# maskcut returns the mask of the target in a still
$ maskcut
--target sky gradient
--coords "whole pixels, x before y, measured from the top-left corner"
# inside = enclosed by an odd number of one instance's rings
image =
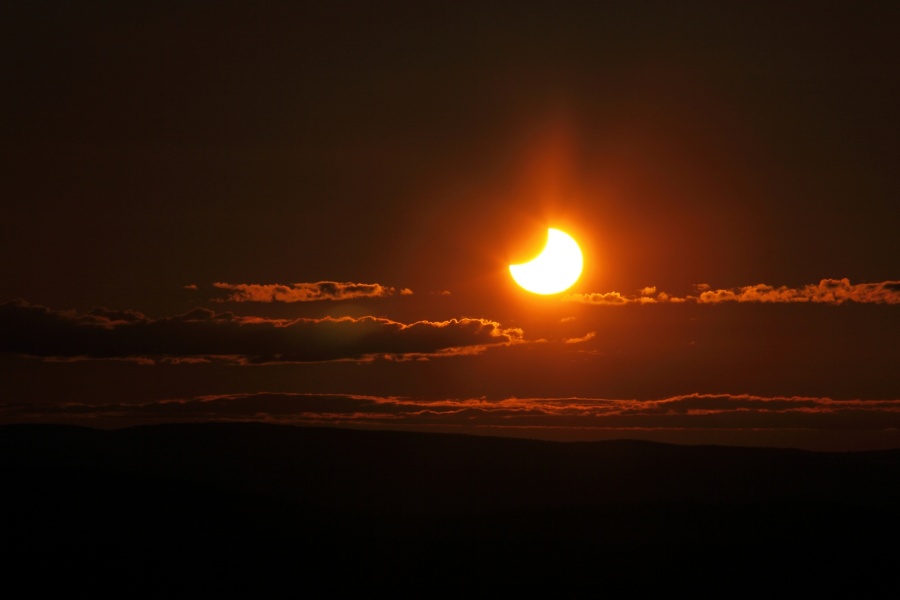
[[[0,151],[3,159],[0,284],[0,422],[61,422],[110,427],[166,421],[241,420],[589,440],[614,438],[844,450],[900,446],[900,247],[897,240],[900,149],[900,19],[892,3],[795,3],[775,8],[709,3],[508,3],[436,5],[347,2],[314,7],[214,5],[128,7],[93,1],[76,5],[36,4],[2,7]],[[516,286],[507,265],[528,260],[540,250],[550,226],[570,233],[584,251],[584,274],[568,292],[540,298]]]

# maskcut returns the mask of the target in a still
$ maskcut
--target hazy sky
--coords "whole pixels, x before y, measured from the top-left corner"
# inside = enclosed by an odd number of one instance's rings
[[[900,16],[894,2],[793,2],[780,6],[704,2],[544,3],[316,3],[324,6],[224,3],[132,6],[92,1],[76,3],[13,3],[0,9],[0,150],[3,160],[0,283],[0,420],[70,422],[105,426],[213,418],[487,433],[574,439],[635,437],[692,443],[770,444],[837,449],[900,446],[900,207]],[[506,267],[536,254],[551,226],[575,236],[586,255],[583,277],[564,294],[539,298],[515,286]]]

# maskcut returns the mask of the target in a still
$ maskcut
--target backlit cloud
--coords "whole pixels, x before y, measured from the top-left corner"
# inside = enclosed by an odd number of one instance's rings
[[[483,319],[463,318],[444,321],[420,321],[406,324],[379,317],[298,319],[272,319],[215,312],[199,308],[179,316],[151,319],[137,312],[96,309],[89,312],[57,311],[15,300],[0,306],[0,351],[53,359],[131,359],[179,361],[216,358],[240,363],[313,362],[345,360],[367,361],[379,358],[398,360],[479,353],[492,346],[514,343],[523,340],[522,330],[502,327],[498,322]]]
[[[214,287],[232,292],[224,298],[217,301],[246,302],[283,302],[287,303],[329,300],[342,300],[358,298],[387,297],[394,294],[397,289],[375,283],[370,284],[362,283],[321,281],[313,283],[296,283],[288,285],[276,284],[233,284],[221,282],[213,283]],[[404,288],[399,291],[400,295],[412,295],[412,289]]]
[[[847,278],[841,279],[823,279],[817,284],[811,284],[796,288],[784,286],[776,287],[765,284],[758,284],[736,288],[713,289],[709,284],[699,284],[695,286],[697,291],[696,295],[672,296],[664,292],[658,292],[655,286],[645,287],[636,295],[624,295],[618,292],[579,294],[574,294],[564,297],[566,301],[588,304],[605,305],[646,304],[692,302],[702,304],[715,304],[725,302],[754,303],[816,303],[840,305],[846,303],[889,304],[900,304],[900,281],[889,281],[874,283],[851,284]]]
[[[761,284],[732,289],[703,289],[695,299],[700,303],[737,302],[788,303],[808,302],[834,304],[853,303],[900,304],[900,281],[890,281],[875,283],[851,284],[847,278],[841,279],[823,279],[817,284],[806,285],[801,288],[777,287]]]
[[[588,341],[592,339],[596,336],[596,332],[589,332],[583,336],[575,338],[569,338],[564,340],[564,343],[569,344],[574,344],[583,343]]]
[[[72,402],[40,405],[8,403],[0,407],[0,415],[5,421],[52,419],[87,422],[112,419],[127,422],[204,421],[260,421],[286,424],[453,431],[570,439],[606,439],[617,436],[665,439],[688,433],[694,440],[713,439],[721,432],[744,432],[748,435],[777,440],[779,432],[791,434],[784,439],[804,439],[798,432],[823,436],[857,432],[864,447],[867,435],[873,441],[900,438],[900,400],[838,400],[820,397],[690,394],[655,400],[583,398],[512,398],[489,400],[483,398],[426,400],[412,398],[333,394],[260,393],[219,395],[132,404],[114,403],[95,405]]]
[[[635,297],[626,296],[616,291],[603,293],[575,294],[568,295],[564,299],[567,301],[589,304],[601,305],[620,306],[637,301]]]

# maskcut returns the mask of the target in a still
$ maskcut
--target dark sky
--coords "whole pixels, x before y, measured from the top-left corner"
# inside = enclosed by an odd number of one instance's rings
[[[58,420],[112,426],[158,420],[226,418],[476,431],[563,438],[646,437],[686,442],[753,443],[839,448],[896,446],[900,390],[900,248],[896,233],[900,207],[900,15],[892,2],[793,2],[780,6],[710,2],[544,3],[290,3],[128,6],[91,1],[10,3],[0,9],[0,150],[3,160],[0,283],[0,372],[6,397],[0,420]],[[580,241],[586,272],[569,292],[540,299],[514,285],[506,267],[539,251],[548,227],[562,228]]]

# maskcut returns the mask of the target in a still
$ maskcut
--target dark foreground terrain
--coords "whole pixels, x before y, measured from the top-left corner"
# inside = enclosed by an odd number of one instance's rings
[[[5,581],[25,580],[35,589],[62,584],[105,588],[125,578],[130,589],[166,593],[196,589],[233,595],[270,586],[281,592],[311,592],[318,597],[378,589],[412,592],[423,597],[465,595],[476,590],[529,591],[553,596],[590,589],[592,595],[688,590],[720,596],[781,595],[789,590],[860,590],[893,580],[900,541],[900,451],[835,454],[787,450],[667,445],[632,441],[565,443],[448,435],[301,428],[254,424],[188,424],[140,427],[114,431],[58,426],[0,426],[0,475]]]

